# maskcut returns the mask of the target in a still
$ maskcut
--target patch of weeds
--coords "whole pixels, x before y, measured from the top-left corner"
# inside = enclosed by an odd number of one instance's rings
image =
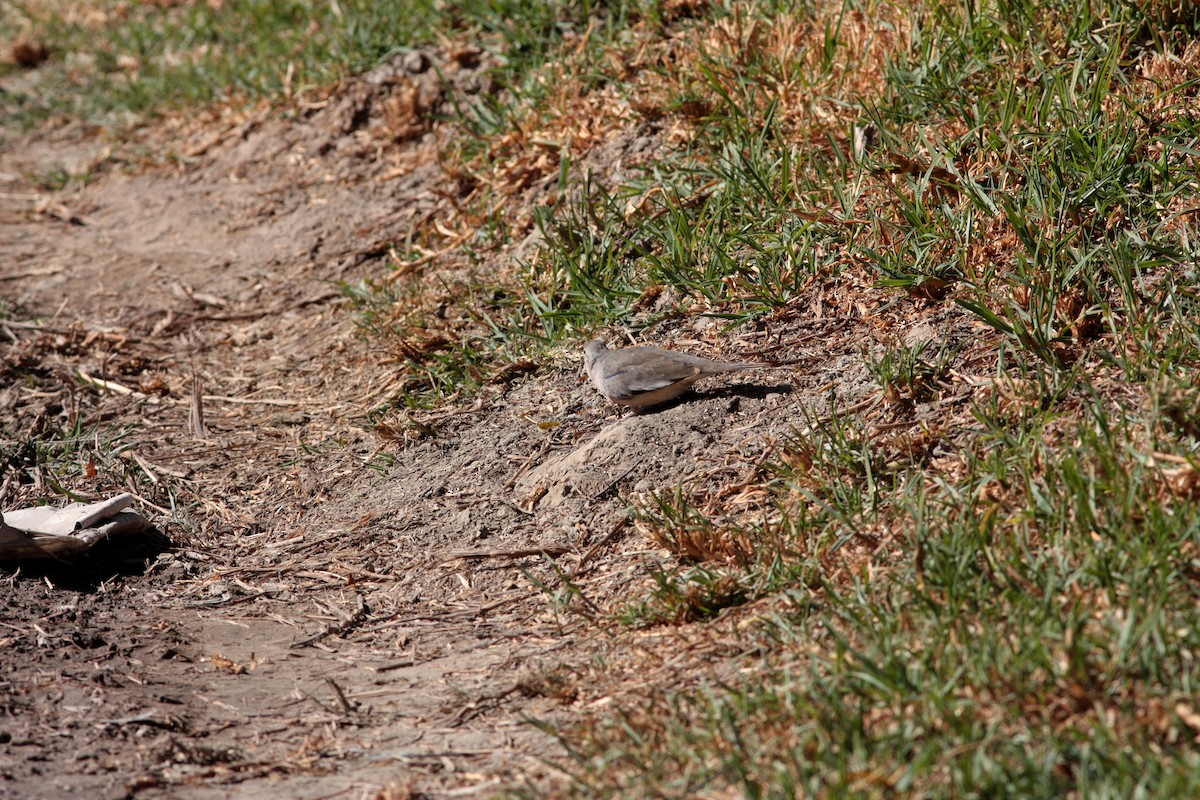
[[[1195,380],[1195,374],[1177,374],[1166,373],[1159,378],[1157,389],[1152,396],[1155,407],[1151,413],[1151,418],[1157,420],[1168,432],[1200,442],[1200,387]]]
[[[0,108],[8,119],[30,125],[53,115],[70,115],[98,121],[198,103],[269,95],[290,96],[371,66],[395,48],[430,39],[436,19],[432,2],[345,0],[335,4],[301,0],[285,3],[242,0],[217,4],[207,2],[134,4],[104,2],[84,5],[28,3],[4,0],[0,7],[10,29],[21,27],[27,36],[49,48],[50,60],[38,67],[28,83],[0,94]]]
[[[532,369],[540,341],[534,336],[525,334],[517,325],[507,324],[514,300],[504,287],[479,283],[442,286],[441,291],[432,291],[427,280],[415,276],[409,281],[385,285],[365,284],[343,285],[342,291],[355,302],[360,327],[390,349],[388,363],[396,365],[399,375],[397,388],[375,409],[380,414],[397,405],[412,410],[432,408],[485,386],[505,383]]]
[[[511,341],[525,341],[535,355],[614,323],[642,331],[671,316],[705,314],[737,324],[796,316],[811,287],[836,278],[851,264],[847,255],[871,224],[854,216],[862,188],[862,173],[848,153],[848,144],[826,130],[816,146],[796,133],[813,119],[805,91],[826,92],[819,101],[849,122],[849,101],[860,84],[845,81],[847,60],[877,70],[904,36],[872,28],[873,18],[843,8],[843,23],[819,30],[809,23],[807,7],[703,7],[691,14],[626,2],[609,8],[559,7],[557,47],[528,47],[522,36],[486,15],[476,22],[499,38],[498,53],[540,53],[527,68],[502,79],[507,90],[460,109],[456,124],[468,134],[443,154],[454,173],[471,177],[469,197],[447,212],[446,229],[507,227],[508,235],[475,238],[516,241],[538,232],[544,244],[516,269],[503,268],[488,275],[508,295],[503,310],[474,328],[484,357],[504,363]],[[652,149],[627,170],[598,169],[587,160],[638,129],[678,129],[678,140],[666,143],[667,135],[645,137]],[[696,96],[703,114],[677,102],[679,94]],[[890,7],[872,3],[870,11],[892,20]]]
[[[871,573],[856,570],[809,585],[822,596],[822,608],[773,618],[784,665],[776,664],[740,684],[658,697],[650,714],[628,710],[615,719],[566,733],[578,795],[650,796],[732,792],[754,796],[895,791],[943,797],[979,792],[1039,795],[1195,792],[1198,761],[1190,745],[1195,720],[1190,688],[1197,676],[1190,654],[1200,642],[1200,594],[1193,579],[1200,536],[1200,496],[1178,491],[1167,472],[1129,452],[1125,443],[1138,423],[1113,416],[1102,401],[1086,405],[1078,428],[1033,420],[1015,432],[1009,419],[979,411],[983,435],[965,455],[956,481],[907,472],[904,482],[916,488],[890,492],[904,528],[892,528],[890,546],[913,556]]]
[[[86,427],[81,420],[77,419],[61,427],[52,427],[44,422],[31,432],[0,431],[0,475],[13,479],[12,490],[19,494],[30,494],[40,499],[49,496],[64,497],[74,501],[91,502],[103,493],[127,491],[151,494],[153,480],[128,453],[136,449],[131,430],[106,430],[99,427]],[[83,495],[70,488],[88,487]]]
[[[62,166],[55,166],[31,176],[36,186],[44,191],[51,192],[61,191],[72,185],[79,186],[86,186],[95,176],[95,168],[91,167],[81,172],[73,172]]]
[[[684,569],[653,569],[650,573],[655,585],[648,597],[631,604],[616,613],[616,619],[624,624],[639,627],[667,624],[681,624],[712,619],[728,608],[739,606],[752,599],[753,591],[746,583],[744,573],[703,565],[698,565]]]
[[[587,183],[574,201],[540,217],[548,245],[526,271],[530,311],[547,338],[576,337],[589,330],[617,322],[647,328],[666,316],[702,314],[725,319],[732,325],[775,314],[801,301],[812,282],[840,273],[845,264],[842,254],[854,231],[829,220],[798,217],[790,190],[801,179],[794,170],[802,155],[796,147],[781,143],[769,117],[763,130],[745,132],[745,141],[730,144],[710,162],[683,160],[657,163],[638,180],[608,190],[597,181]]]
[[[655,567],[650,574],[655,586],[651,595],[618,612],[618,618],[632,624],[656,624],[709,618],[724,609],[798,586],[818,586],[830,575],[854,566],[865,549],[876,549],[895,514],[895,499],[886,488],[901,479],[873,448],[859,421],[835,417],[782,444],[773,461],[760,465],[731,485],[714,485],[710,479],[697,478],[695,490],[680,488],[650,496],[634,518],[641,535],[665,548],[680,565]]]
[[[1058,2],[936,6],[895,27],[910,31],[908,51],[885,69],[887,91],[863,115],[880,129],[859,169],[835,141],[822,152],[798,154],[789,188],[769,169],[777,206],[849,197],[839,224],[816,215],[814,251],[830,257],[806,278],[878,312],[974,321],[983,334],[935,354],[919,346],[896,346],[867,361],[884,394],[901,406],[950,390],[945,421],[923,429],[899,411],[899,423],[811,423],[771,463],[725,494],[703,482],[655,497],[637,519],[673,559],[654,567],[651,597],[621,612],[636,625],[707,619],[706,610],[758,597],[819,597],[767,620],[776,641],[770,656],[737,681],[700,690],[648,690],[612,717],[554,731],[566,747],[576,796],[1188,796],[1200,790],[1194,653],[1200,643],[1200,451],[1193,377],[1200,363],[1194,157],[1199,140],[1192,109],[1199,58],[1195,17],[1162,6]],[[718,82],[737,64],[700,74],[729,95],[702,104],[684,178],[634,205],[655,232],[644,255],[611,231],[638,231],[638,215],[592,224],[594,240],[612,241],[622,302],[657,280],[674,292],[675,312],[741,314],[756,300],[743,271],[755,248],[731,247],[736,231],[759,244],[781,230],[770,191],[755,191],[756,158],[739,118],[797,120],[759,87]],[[743,163],[703,149],[710,139],[729,143]],[[724,210],[720,193],[733,189],[747,216]],[[783,141],[760,124],[766,151],[779,158]],[[637,315],[637,307],[594,303],[601,313]],[[819,16],[829,31],[843,20],[836,13]],[[581,290],[563,258],[563,281]]]
[[[529,568],[521,568],[522,574],[529,583],[546,596],[550,602],[557,624],[561,630],[566,629],[562,617],[570,615],[592,621],[596,618],[599,610],[572,576],[566,572],[550,554],[543,552],[542,557],[548,571],[553,577],[543,577],[536,575]]]
[[[955,347],[946,341],[938,345],[935,352],[930,352],[933,348],[931,341],[925,340],[911,346],[903,342],[885,349],[876,358],[864,352],[864,360],[869,371],[879,384],[885,401],[892,404],[909,406],[932,399],[946,380],[951,365],[961,347]]]

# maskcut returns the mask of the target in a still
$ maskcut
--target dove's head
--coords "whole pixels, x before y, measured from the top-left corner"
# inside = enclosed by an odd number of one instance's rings
[[[601,339],[593,339],[586,344],[584,348],[584,356],[583,369],[584,373],[590,376],[592,371],[592,367],[596,362],[608,349],[606,342]]]

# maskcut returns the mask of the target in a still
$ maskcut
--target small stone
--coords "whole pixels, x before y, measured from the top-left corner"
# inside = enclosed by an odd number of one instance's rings
[[[411,74],[420,74],[425,72],[429,66],[428,58],[420,51],[413,51],[406,54],[401,61],[401,66],[403,70]]]
[[[922,345],[934,342],[941,338],[939,333],[933,325],[924,322],[917,325],[905,332],[903,337],[905,345],[911,349],[914,349]]]

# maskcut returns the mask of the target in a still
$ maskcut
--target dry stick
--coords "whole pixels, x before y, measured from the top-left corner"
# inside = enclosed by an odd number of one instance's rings
[[[420,258],[407,262],[397,262],[396,270],[385,279],[385,284],[390,286],[416,269],[427,264],[452,251],[461,245],[476,232],[472,230],[462,233],[454,238],[448,245],[436,251],[428,253]]]
[[[507,480],[503,486],[504,491],[512,488],[516,482],[525,472],[529,468],[533,461],[546,454],[555,444],[551,441],[547,441],[541,447],[530,454],[514,474]]]
[[[877,405],[882,402],[882,394],[868,398],[847,408],[837,409],[831,414],[820,418],[816,421],[816,424],[825,424],[838,417],[843,417],[869,408]],[[811,426],[808,431],[812,430]]]
[[[451,727],[456,728],[477,717],[491,709],[499,706],[500,702],[511,695],[522,691],[524,687],[520,682],[509,688],[498,692],[481,695],[460,708],[454,715]],[[482,707],[483,703],[495,704],[486,707]]]
[[[593,502],[606,495],[616,487],[618,483],[626,477],[638,467],[641,463],[635,463],[608,483],[604,488],[599,491],[594,493],[588,497],[588,500]]]
[[[133,497],[140,503],[150,507],[162,514],[166,515],[170,515],[174,512],[171,509],[165,508],[150,501],[139,493],[133,492]]]
[[[540,555],[553,556],[561,555],[570,552],[570,548],[558,545],[548,545],[539,547],[508,550],[482,551],[466,551],[450,553],[438,563],[445,563],[449,561],[461,559],[515,558],[521,558]]]
[[[358,600],[358,606],[349,617],[338,623],[327,626],[324,630],[316,634],[291,645],[292,648],[298,648],[310,645],[330,635],[341,635],[365,620],[368,610],[366,604],[359,595]]]
[[[847,317],[843,318],[827,318],[838,322],[831,328],[814,332],[792,340],[782,341],[775,345],[755,350],[749,350],[739,355],[743,357],[749,357],[764,358],[771,353],[784,348],[790,348],[823,337],[847,327],[852,318]],[[808,360],[816,356],[807,356],[800,358],[771,363],[778,363],[782,365],[789,365]]]
[[[203,600],[191,604],[190,607],[197,608],[201,607],[206,608],[211,608],[232,606],[239,605],[254,601],[264,597],[270,596],[271,593],[265,592],[257,592],[257,593],[229,599],[219,598],[212,600]]]
[[[153,484],[157,485],[160,481],[152,467],[141,457],[134,451],[128,451],[130,456],[143,471]]]
[[[878,424],[872,427],[871,431],[874,433],[880,433],[907,428],[922,424],[924,420],[914,419],[904,420],[892,423]]]
[[[192,368],[192,391],[191,396],[190,419],[193,434],[195,438],[203,440],[208,438],[204,420],[202,392],[201,386],[193,363]]]
[[[324,677],[325,682],[332,688],[343,711],[347,713],[353,713],[355,709],[349,701],[341,687],[329,677]]]
[[[544,495],[546,491],[544,487],[539,487],[541,492],[531,505],[530,509],[527,509],[521,506],[516,503],[505,498],[499,498],[500,501],[510,508],[528,516],[532,516],[536,514],[536,510],[533,509],[532,506],[536,506],[536,501],[540,499]]]
[[[192,473],[167,467],[160,464],[156,465],[152,465],[134,451],[124,451],[119,457],[126,460],[132,460],[149,473],[155,471],[169,476],[181,480],[189,478]]]
[[[144,712],[146,713],[124,718],[110,718],[96,721],[95,726],[101,727],[109,725],[118,726],[123,726],[139,724],[147,725],[168,730],[177,730],[181,724],[181,719],[170,714],[166,714],[160,717],[153,712]]]
[[[192,326],[200,322],[231,322],[254,321],[265,317],[276,316],[291,311],[299,310],[325,301],[341,297],[341,293],[329,291],[293,302],[280,304],[270,308],[260,309],[251,311],[209,314],[187,314],[181,315],[175,319],[172,325],[177,327]]]
[[[582,573],[586,564],[602,549],[616,539],[629,523],[629,517],[623,517],[616,522],[611,530],[598,542],[590,548],[583,556],[572,572],[570,578],[574,579]]]
[[[60,335],[71,335],[82,332],[87,332],[63,327],[55,327],[36,322],[29,322],[13,320],[6,320],[4,323],[5,327],[21,330],[29,330]],[[0,277],[0,280],[7,279],[21,276],[8,276],[6,277]]]
[[[222,402],[232,404],[252,404],[278,406],[289,407],[301,405],[299,401],[273,399],[239,398],[217,395],[203,395],[202,399],[206,401]]]
[[[380,623],[368,628],[358,629],[357,634],[376,633],[385,629],[419,621],[444,621],[460,617],[471,618],[495,609],[508,603],[533,597],[536,592],[520,592],[497,600],[474,609],[469,609],[436,613],[415,614],[402,617],[399,611],[390,613],[376,619]]]
[[[147,396],[142,393],[118,383],[97,378],[90,375],[81,369],[77,371],[78,376],[85,382],[94,386],[108,390],[121,395],[139,397]]]
[[[53,268],[48,270],[31,270],[22,272],[0,275],[0,281],[13,281],[33,277],[42,277],[57,274],[63,272],[62,268]],[[30,324],[21,325],[19,322],[18,327],[26,327],[37,328],[38,326]]]

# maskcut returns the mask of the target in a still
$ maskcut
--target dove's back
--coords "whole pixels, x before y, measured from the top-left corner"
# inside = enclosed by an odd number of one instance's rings
[[[684,392],[696,381],[708,375],[760,368],[768,365],[751,363],[723,362],[655,347],[641,346],[610,350],[602,340],[594,340],[585,347],[585,367],[592,382],[601,395],[612,401],[637,408],[650,406],[671,400]]]

